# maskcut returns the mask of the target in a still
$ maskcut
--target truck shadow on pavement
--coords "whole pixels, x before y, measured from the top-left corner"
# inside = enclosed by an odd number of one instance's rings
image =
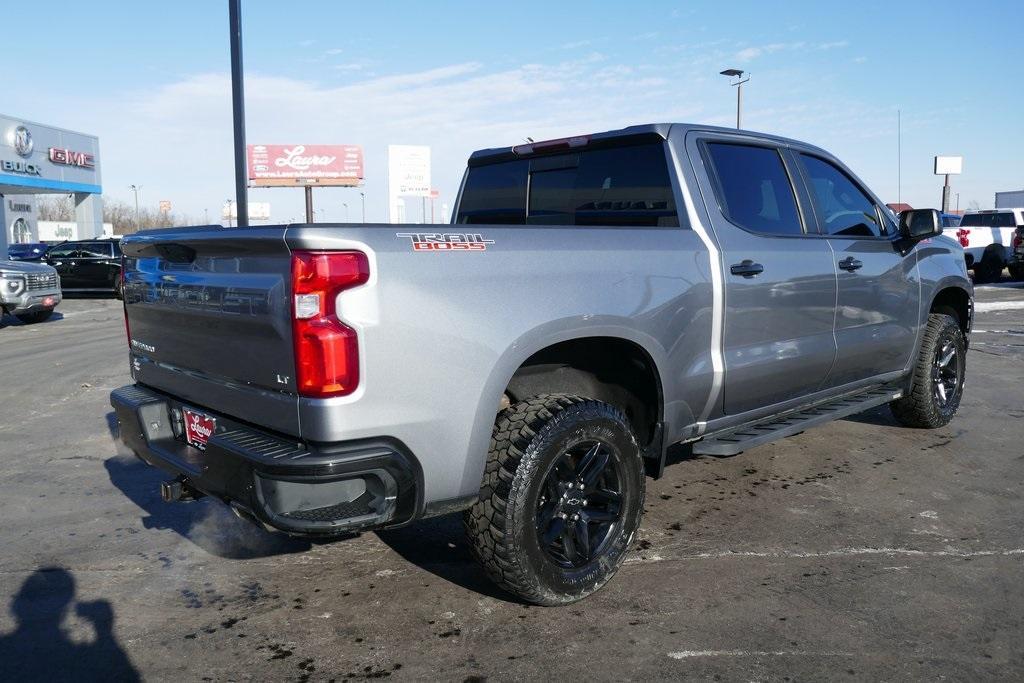
[[[510,603],[525,604],[510,593],[506,593],[491,582],[472,556],[464,532],[461,513],[418,521],[409,526],[391,530],[383,530],[376,532],[377,537],[403,559],[440,578],[460,587],[481,595]]]
[[[49,318],[44,321],[33,323],[24,323],[13,315],[0,314],[0,329],[7,327],[27,327],[45,325],[63,320],[64,316],[59,311],[54,311]]]
[[[216,500],[206,499],[188,503],[166,503],[160,498],[159,485],[168,475],[131,455],[114,455],[103,462],[113,485],[146,513],[140,520],[146,530],[171,530],[210,554],[227,559],[248,559],[303,552],[311,547],[311,542],[267,531],[235,516],[227,506]],[[114,440],[118,439],[118,424],[114,412],[106,414],[108,427]]]
[[[76,582],[71,572],[58,567],[39,568],[27,578],[11,601],[10,609],[15,621],[15,630],[0,636],[0,679],[10,681],[55,681],[64,680],[87,681],[140,681],[140,676],[114,635],[114,612],[108,600],[76,601]],[[88,622],[94,634],[92,641],[71,641],[63,623],[73,610],[80,623]]]

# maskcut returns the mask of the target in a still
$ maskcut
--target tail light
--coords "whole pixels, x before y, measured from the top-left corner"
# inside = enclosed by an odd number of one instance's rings
[[[1014,234],[1012,241],[1012,248],[1017,249],[1024,245],[1024,229],[1018,229]]]
[[[965,229],[961,228],[956,233],[960,244],[963,248],[967,248],[969,244],[969,238],[970,230]]]
[[[291,263],[294,320],[293,325],[297,387],[300,395],[318,398],[347,395],[355,390],[359,382],[359,357],[356,331],[344,324],[337,315],[336,302],[338,293],[365,283],[370,276],[367,256],[360,252],[330,252],[294,251]]]
[[[119,277],[121,284],[120,288],[121,292],[122,303],[127,342],[131,350],[131,339],[130,328],[127,311],[126,296],[125,298],[124,286],[126,275],[126,257],[122,252],[121,259],[121,269]]]

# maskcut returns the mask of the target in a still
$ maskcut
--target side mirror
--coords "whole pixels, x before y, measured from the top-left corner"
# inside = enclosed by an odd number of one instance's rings
[[[900,212],[899,217],[899,232],[902,240],[914,243],[932,237],[941,235],[943,230],[938,209],[914,209]]]

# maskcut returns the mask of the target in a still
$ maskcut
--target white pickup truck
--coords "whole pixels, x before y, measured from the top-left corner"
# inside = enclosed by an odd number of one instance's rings
[[[966,264],[974,273],[974,281],[979,284],[998,281],[1004,267],[1008,267],[1012,278],[1016,280],[1024,280],[1024,266],[1010,262],[1011,254],[1015,246],[1013,242],[1017,228],[1024,228],[1024,208],[1005,208],[1003,209],[967,211],[964,215],[958,227],[945,228],[944,233],[958,241],[964,249]]]

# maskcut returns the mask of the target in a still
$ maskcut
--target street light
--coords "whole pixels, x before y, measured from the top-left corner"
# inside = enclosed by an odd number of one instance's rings
[[[730,68],[720,72],[720,74],[731,78],[735,77],[738,80],[730,85],[737,87],[736,129],[741,129],[741,114],[742,92],[742,85],[750,80],[749,73],[745,79],[743,77],[744,71],[738,69]]]
[[[362,211],[362,223],[364,224],[366,223],[365,202],[365,192],[360,192]]]
[[[134,192],[135,204],[135,215],[136,231],[139,231],[141,228],[140,224],[139,211],[139,203],[138,194],[142,187],[141,185],[129,185],[129,189]]]
[[[346,203],[342,203],[342,205],[344,209],[344,221],[347,223],[349,219],[348,208],[348,204]]]

